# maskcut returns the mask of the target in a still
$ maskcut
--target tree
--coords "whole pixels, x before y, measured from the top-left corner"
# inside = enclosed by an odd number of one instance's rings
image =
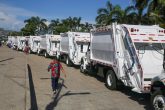
[[[114,7],[112,4],[112,2],[111,4],[109,0],[106,4],[106,8],[102,8],[98,9],[97,14],[99,15],[96,17],[96,21],[98,24],[105,25],[110,24],[112,21],[111,12],[113,11]]]
[[[37,35],[42,34],[47,32],[47,25],[44,23],[48,20],[44,19],[41,19],[40,17],[31,17],[31,18],[24,21],[26,23],[25,27],[20,30],[22,31],[24,35]]]
[[[138,16],[139,14],[138,19],[139,23],[146,24],[157,24],[164,25],[165,23],[164,24],[165,20],[165,1],[163,0],[133,0],[134,3],[136,8],[137,8],[138,12]],[[144,14],[142,18],[142,16],[144,9],[147,9],[147,13]]]
[[[108,25],[112,23],[112,22],[125,23],[129,23],[133,24],[137,15],[135,11],[135,10],[134,6],[130,6],[125,8],[125,10],[121,10],[123,9],[118,5],[113,6],[113,4],[112,4],[108,1],[106,5],[106,8],[102,8],[98,9],[98,16],[96,18],[96,22],[99,24],[104,25]]]
[[[72,21],[73,19],[73,30],[76,31],[80,31],[79,27],[80,28],[81,17],[73,17]]]
[[[148,11],[147,12],[149,16],[152,21],[153,24],[158,24],[165,28],[165,1],[159,0],[155,0],[151,1],[148,7]]]
[[[59,19],[55,19],[57,20],[51,20],[51,23],[49,24],[48,29],[51,33],[57,33],[56,30],[57,27],[60,23]]]
[[[51,22],[49,26],[49,31],[50,29],[52,33],[52,30],[54,34],[58,34],[70,31],[75,31],[76,32],[81,31],[81,17],[68,17],[68,18],[60,20],[59,19],[53,20],[51,20]]]
[[[81,30],[79,31],[84,32],[90,32],[90,31],[93,27],[92,28],[92,24],[90,24],[87,22],[84,23],[86,24],[80,24],[80,26]]]

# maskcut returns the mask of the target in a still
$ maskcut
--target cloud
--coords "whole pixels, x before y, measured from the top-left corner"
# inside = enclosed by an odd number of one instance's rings
[[[7,29],[13,30],[17,30],[17,31],[19,30],[25,25],[22,19],[20,19],[21,17],[24,18],[33,16],[37,16],[37,14],[33,12],[26,10],[22,8],[15,7],[8,5],[0,3],[0,27]]]

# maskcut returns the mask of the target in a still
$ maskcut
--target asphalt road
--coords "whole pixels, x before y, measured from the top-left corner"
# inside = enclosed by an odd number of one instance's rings
[[[91,76],[87,74],[83,74],[79,72],[79,69],[72,67],[68,67],[62,63],[67,75],[65,79],[63,73],[61,76],[58,93],[54,96],[51,90],[50,75],[47,71],[47,67],[52,59],[41,57],[43,56],[38,56],[34,54],[26,55],[22,52],[15,51],[6,47],[0,47],[0,110],[30,110],[28,109],[35,110],[93,110],[151,110],[149,102],[149,95],[143,94],[139,94],[132,92],[128,87],[120,91],[112,91],[107,89],[102,79],[98,77]]]

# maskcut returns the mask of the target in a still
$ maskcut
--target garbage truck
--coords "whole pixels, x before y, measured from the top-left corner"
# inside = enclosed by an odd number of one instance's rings
[[[6,45],[10,48],[14,47],[13,46],[12,43],[13,41],[12,40],[13,36],[8,36],[8,39]]]
[[[18,43],[17,37],[16,36],[12,36],[12,47],[13,49],[17,49]]]
[[[60,35],[56,35],[46,34],[45,35],[41,35],[40,37],[40,41],[37,51],[38,55],[42,55],[41,54],[45,56],[46,58],[50,56],[55,56],[56,54],[56,47],[55,47],[57,43],[58,41],[59,43],[59,39]]]
[[[41,38],[40,40],[40,36],[30,36],[29,39],[28,43],[29,41],[29,54],[33,53],[37,53],[37,51]]]
[[[81,59],[81,58],[86,55],[85,54],[87,51],[88,45],[90,41],[90,33],[76,32],[69,32],[65,33],[62,33],[61,36],[60,44],[60,48],[59,55],[57,52],[57,57],[66,62],[67,66],[77,65],[78,66],[80,65]]]
[[[57,51],[59,51],[60,43],[60,35],[47,35],[46,38],[46,46],[45,57],[47,58],[48,57],[52,57],[57,55]]]
[[[17,36],[17,40],[18,44],[17,49],[19,51],[23,51],[25,43],[25,40],[26,38],[22,36]]]
[[[10,44],[13,49],[17,49],[18,44],[17,40],[17,36],[9,36],[8,39],[8,43],[10,43]]]
[[[40,35],[40,40],[37,50],[37,54],[40,55],[45,53],[46,49],[46,38],[47,34],[45,35]]]
[[[140,25],[133,25],[121,24],[113,23],[112,25],[91,30],[91,37],[90,44],[87,51],[85,56],[81,60],[80,72],[91,72],[105,78],[105,82],[108,88],[112,90],[115,90],[123,85],[127,86],[132,88],[132,91],[139,93],[151,93],[151,103],[154,109],[160,109],[165,108],[165,71],[164,73],[165,65],[165,30],[157,25],[150,26]]]

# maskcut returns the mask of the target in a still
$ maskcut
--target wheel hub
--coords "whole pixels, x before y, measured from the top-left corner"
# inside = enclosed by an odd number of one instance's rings
[[[111,82],[112,78],[110,74],[109,73],[107,80],[109,86],[113,85],[112,84],[112,80]]]
[[[68,59],[67,57],[66,64],[68,64]]]
[[[83,73],[84,71],[83,64],[81,64],[80,68]]]
[[[153,103],[155,109],[158,110],[165,110],[165,98],[161,95],[157,96],[156,96]]]

